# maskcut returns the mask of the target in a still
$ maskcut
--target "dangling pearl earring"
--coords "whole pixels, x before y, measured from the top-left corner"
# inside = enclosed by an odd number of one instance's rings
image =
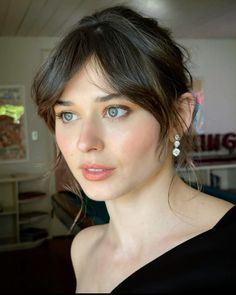
[[[173,156],[178,157],[180,153],[180,149],[178,148],[180,145],[180,137],[177,133],[175,136],[174,147],[172,152]]]

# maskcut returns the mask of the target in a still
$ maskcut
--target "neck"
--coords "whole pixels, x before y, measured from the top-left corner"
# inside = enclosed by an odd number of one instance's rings
[[[128,244],[129,246],[134,248],[136,244],[141,246],[147,241],[163,236],[179,222],[177,217],[173,212],[172,206],[179,207],[177,199],[177,191],[181,191],[181,188],[184,184],[170,167],[166,167],[162,171],[155,175],[144,185],[138,188],[134,191],[126,195],[111,201],[106,202],[107,207],[110,217],[110,221],[107,230],[107,237],[109,237],[109,241],[119,249],[126,249]]]

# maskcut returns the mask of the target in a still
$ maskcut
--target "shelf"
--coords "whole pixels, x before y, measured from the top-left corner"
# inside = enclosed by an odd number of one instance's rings
[[[19,193],[18,200],[19,204],[23,204],[32,202],[45,199],[46,197],[47,199],[47,195],[45,193],[41,192],[37,192],[31,193],[32,192],[28,192],[26,193]]]
[[[221,163],[206,163],[208,164],[203,164],[199,165],[199,163],[196,167],[196,169],[201,169],[199,170],[207,169],[205,170],[212,169],[229,169],[236,168],[236,163],[226,163],[228,164],[224,163],[220,164]]]
[[[0,237],[0,246],[3,245],[7,245],[12,243],[16,243],[16,238],[13,236],[9,236],[11,237],[7,236],[5,237]]]
[[[24,181],[28,181],[37,179],[42,177],[42,175],[35,174],[19,173],[20,174],[4,175],[0,175],[0,183],[17,182]]]
[[[17,213],[15,209],[16,208],[10,207],[8,208],[3,208],[3,211],[0,212],[0,216],[2,216],[13,215]]]
[[[44,238],[48,237],[48,231],[44,229],[31,227],[29,228],[27,228],[20,231],[20,241],[23,242],[30,242],[38,240]]]
[[[38,246],[44,242],[45,240],[45,238],[44,238],[33,241],[23,242],[17,242],[12,240],[12,241],[9,240],[8,242],[4,244],[0,244],[0,252],[11,251],[23,249],[27,249],[32,248]],[[46,239],[48,238],[50,237],[46,237]]]
[[[50,202],[47,184],[42,174],[18,173],[14,175],[6,175],[0,174],[0,229],[0,251],[7,251],[17,249],[31,248],[49,237],[51,217],[51,204]],[[41,231],[37,230],[30,235],[27,231],[29,227],[33,226],[33,223],[36,227],[41,226],[43,227]]]
[[[220,169],[232,169],[236,168],[236,163],[226,163],[228,164],[222,163],[223,164],[215,163],[205,163],[203,164],[198,164],[196,165],[195,163],[195,168],[194,166],[193,170],[211,170],[215,169],[213,170]],[[184,168],[179,168],[178,171],[186,171],[186,169]]]
[[[50,215],[46,212],[33,211],[28,213],[23,213],[19,215],[19,223],[20,225],[25,224],[27,224],[35,222],[45,218],[49,216]]]

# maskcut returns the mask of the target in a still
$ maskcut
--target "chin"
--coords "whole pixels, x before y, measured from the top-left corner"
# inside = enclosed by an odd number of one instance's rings
[[[86,196],[87,196],[91,199],[95,201],[106,201],[114,199],[118,197],[119,195],[115,192],[111,190],[104,189],[100,190],[96,189],[88,188],[82,186],[82,188]]]
[[[109,200],[111,199],[111,195],[109,193],[109,196],[107,196],[103,194],[98,192],[94,192],[90,190],[88,191],[84,190],[84,191],[86,195],[87,196],[91,199],[95,201],[104,201]]]

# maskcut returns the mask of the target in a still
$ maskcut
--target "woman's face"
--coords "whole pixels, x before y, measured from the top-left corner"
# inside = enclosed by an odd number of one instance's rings
[[[132,193],[133,191],[143,187],[157,174],[163,164],[160,162],[159,155],[157,148],[160,130],[160,126],[154,117],[147,111],[135,104],[125,97],[118,95],[107,86],[98,70],[97,71],[91,62],[85,68],[75,75],[67,84],[55,108],[56,118],[56,141],[71,171],[81,186],[84,191],[91,199],[98,200],[109,200]]]

